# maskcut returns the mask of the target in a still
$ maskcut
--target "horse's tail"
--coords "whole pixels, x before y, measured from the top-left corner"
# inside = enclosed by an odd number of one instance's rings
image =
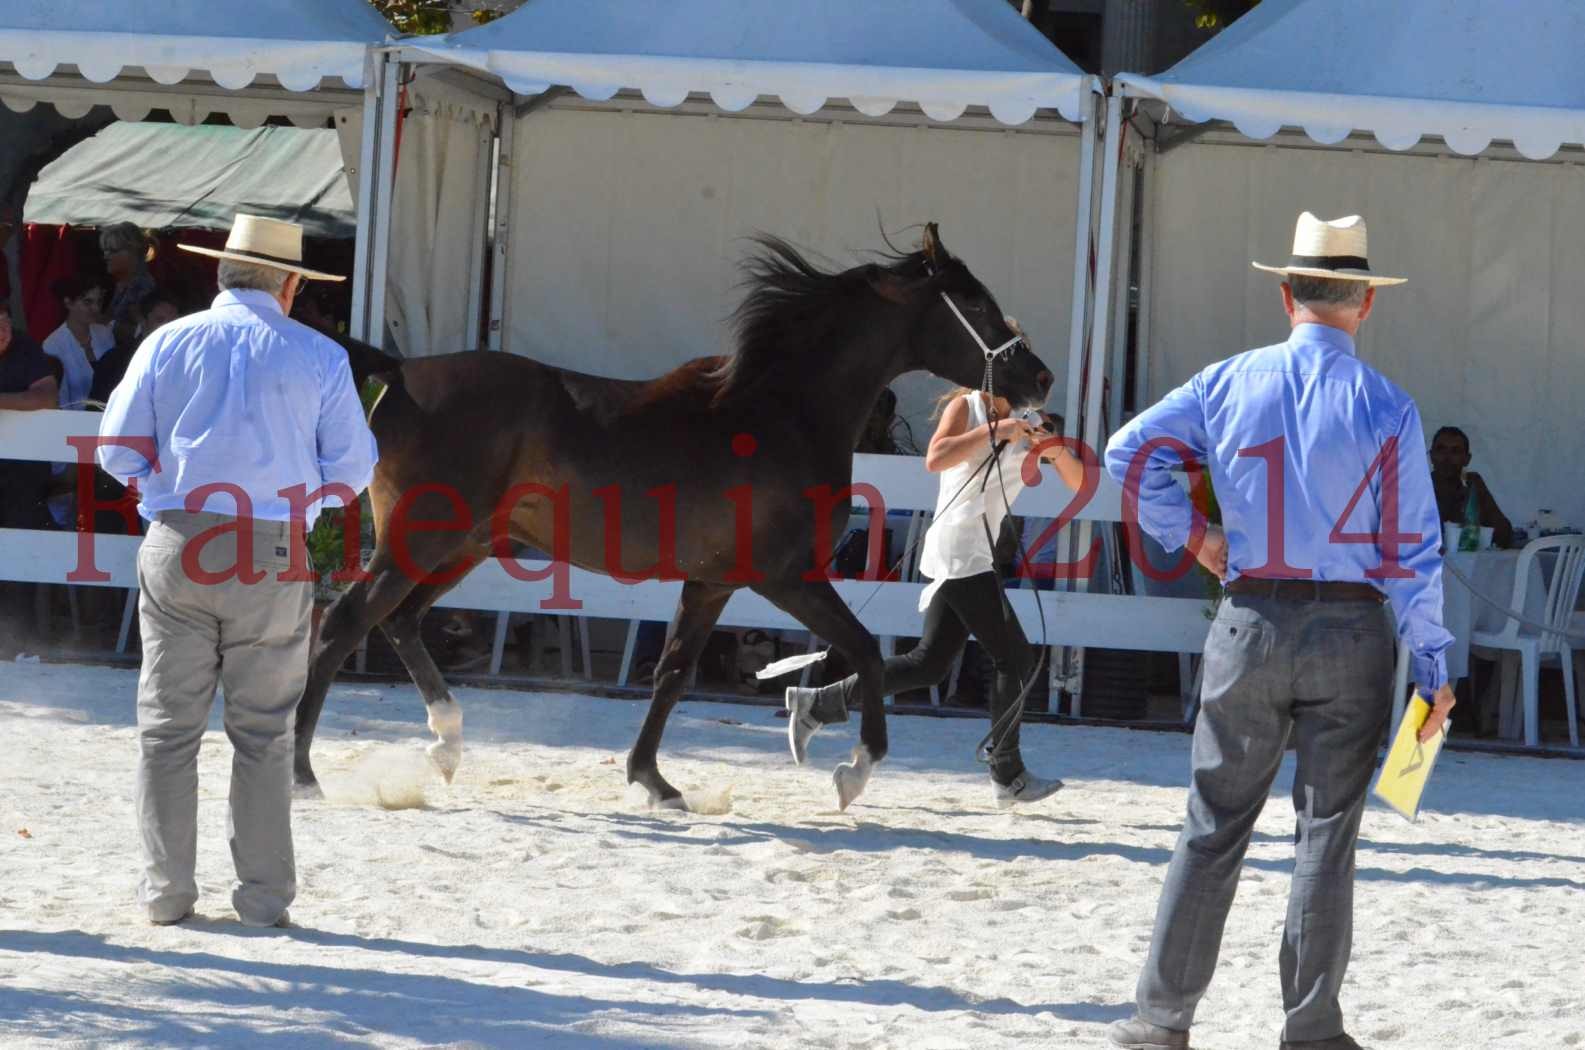
[[[339,334],[333,337],[346,351],[356,387],[361,389],[368,379],[377,378],[388,386],[402,386],[402,360],[360,340]]]

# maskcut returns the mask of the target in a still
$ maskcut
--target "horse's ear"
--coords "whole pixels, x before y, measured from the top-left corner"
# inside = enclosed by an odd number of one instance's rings
[[[938,226],[935,222],[928,222],[925,227],[924,233],[921,239],[921,250],[926,260],[934,267],[942,266],[950,257],[940,238]]]
[[[865,267],[865,279],[872,291],[885,300],[898,305],[904,305],[909,301],[914,285],[878,265],[871,264]]]

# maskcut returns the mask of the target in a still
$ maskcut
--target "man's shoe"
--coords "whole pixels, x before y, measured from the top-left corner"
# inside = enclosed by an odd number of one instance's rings
[[[1108,1029],[1109,1040],[1114,1046],[1134,1050],[1189,1050],[1189,1032],[1154,1025],[1136,1016],[1130,1019],[1114,1022]]]
[[[176,917],[170,918],[156,918],[150,915],[149,920],[150,924],[157,926],[171,926],[181,924],[193,916],[194,912],[192,908],[188,909]]]
[[[994,800],[998,808],[1006,809],[1018,804],[1037,802],[1049,797],[1065,786],[1060,779],[1046,779],[1025,771],[1006,784],[994,782]]]
[[[1280,1050],[1364,1050],[1350,1035],[1343,1033],[1337,1036],[1322,1040],[1306,1041],[1292,1041],[1284,1039],[1280,1042]]]
[[[823,723],[814,718],[812,713],[818,690],[795,686],[786,688],[785,705],[789,713],[788,736],[790,750],[796,764],[801,765],[806,761],[808,742],[813,735],[823,727]]]

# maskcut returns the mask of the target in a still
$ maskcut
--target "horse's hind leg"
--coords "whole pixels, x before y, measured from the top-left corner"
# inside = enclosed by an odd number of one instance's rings
[[[840,808],[845,809],[866,787],[872,769],[889,751],[883,689],[884,663],[877,641],[827,581],[810,582],[798,581],[779,585],[760,584],[755,590],[797,619],[817,635],[826,639],[845,656],[858,674],[862,700],[861,744],[854,750],[852,761],[838,766],[833,776]]]
[[[683,691],[688,677],[735,587],[688,581],[684,586],[662,655],[655,672],[651,705],[627,763],[628,783],[641,783],[647,789],[651,805],[685,809],[680,792],[661,776],[657,762],[658,747],[669,714]]]
[[[312,767],[310,752],[315,731],[331,681],[371,628],[398,606],[413,588],[413,582],[394,566],[388,552],[380,549],[370,563],[368,578],[356,582],[330,606],[323,618],[310,660],[309,676],[296,710],[294,769],[295,790],[302,795],[318,796],[320,790]]]
[[[458,584],[484,558],[484,552],[471,550],[447,562],[430,576],[432,581],[417,584],[380,626],[415,682],[426,704],[429,727],[438,739],[427,749],[430,758],[449,784],[460,763],[462,747],[462,712],[420,637],[420,621],[435,601]]]

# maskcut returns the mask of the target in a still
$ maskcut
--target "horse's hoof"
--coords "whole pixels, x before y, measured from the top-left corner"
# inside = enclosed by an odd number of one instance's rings
[[[852,762],[839,765],[833,773],[833,782],[837,790],[839,809],[844,810],[864,791],[873,770],[874,763],[868,750],[861,746],[855,749]]]
[[[426,749],[428,756],[447,784],[451,783],[460,763],[462,752],[462,715],[460,706],[452,697],[429,704],[428,711],[428,726],[438,739]]]
[[[449,786],[460,764],[462,749],[460,738],[449,741],[443,740],[430,744],[427,749],[428,758]]]
[[[307,780],[298,780],[294,782],[292,793],[294,799],[300,801],[323,800],[325,796],[322,788],[316,778]]]
[[[685,799],[679,794],[674,797],[664,798],[651,797],[650,805],[652,810],[671,810],[681,812],[690,812],[689,807]]]

